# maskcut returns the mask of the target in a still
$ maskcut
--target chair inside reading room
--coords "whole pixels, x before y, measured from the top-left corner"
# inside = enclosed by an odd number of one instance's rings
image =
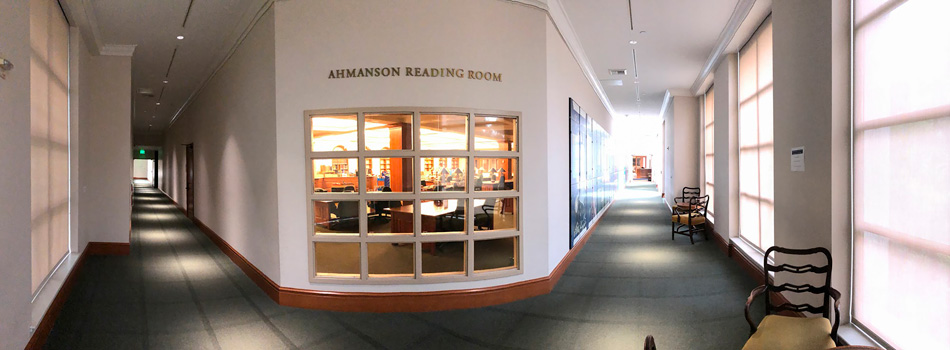
[[[707,205],[709,200],[709,195],[698,197],[677,197],[676,200],[684,199],[684,202],[677,202],[673,209],[671,220],[672,232],[671,236],[675,241],[675,235],[678,234],[689,236],[692,245],[694,243],[693,234],[698,233],[703,233],[708,241],[708,234],[705,229]]]
[[[808,249],[793,249],[773,246],[766,251],[763,264],[766,283],[754,289],[745,303],[745,316],[750,326],[751,336],[742,349],[747,350],[767,349],[772,350],[794,349],[798,350],[821,349],[830,349],[835,347],[839,322],[839,303],[840,293],[831,286],[832,257],[827,249],[820,247]],[[771,303],[770,293],[780,293],[787,292],[802,295],[820,296],[822,301],[820,307],[808,303],[796,304],[788,302],[777,305]],[[775,265],[769,262],[769,257],[773,252],[777,253],[774,261],[779,262],[780,258],[805,257],[823,254],[828,264],[821,266],[809,264],[797,266],[786,263]],[[793,277],[785,274],[801,275],[799,279],[806,276],[824,276],[824,285],[819,285],[785,283],[777,286],[775,280]],[[750,307],[756,297],[763,293],[765,297],[765,317],[756,325],[750,317]],[[782,311],[805,312],[822,315],[820,317],[792,317],[775,314]],[[834,319],[829,318],[832,306],[834,310]],[[774,278],[770,280],[770,273],[775,273]],[[833,304],[829,303],[829,298],[833,299]]]

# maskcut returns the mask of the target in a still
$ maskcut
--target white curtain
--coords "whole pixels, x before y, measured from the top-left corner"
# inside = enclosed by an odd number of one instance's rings
[[[32,230],[31,234],[32,252],[32,292],[36,291],[59,261],[68,253],[69,238],[69,146],[68,109],[68,26],[58,3],[52,0],[30,0],[30,38],[32,51],[30,64],[31,84],[31,202]]]
[[[772,56],[772,22],[770,16],[761,25],[751,39],[739,52],[739,80],[738,84],[739,100],[739,202],[740,236],[764,251],[774,244],[774,192],[773,135],[772,124],[773,116],[772,103],[773,99]]]
[[[714,195],[714,173],[715,169],[714,164],[714,142],[715,138],[714,133],[714,122],[715,118],[714,111],[714,93],[712,85],[706,93],[704,97],[704,168],[705,192],[709,197],[709,202],[707,206],[707,216],[711,223],[714,219],[713,199]]]
[[[950,12],[950,0],[856,0],[855,4],[854,113],[854,319],[896,349],[950,349],[950,87],[950,22],[946,17]]]

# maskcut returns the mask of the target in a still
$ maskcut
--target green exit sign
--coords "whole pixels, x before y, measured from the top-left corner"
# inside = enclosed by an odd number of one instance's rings
[[[145,150],[144,149],[140,149],[139,153],[140,155],[144,155],[145,154]]]

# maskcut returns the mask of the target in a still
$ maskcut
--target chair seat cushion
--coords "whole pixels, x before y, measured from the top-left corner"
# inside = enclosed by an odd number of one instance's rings
[[[687,225],[691,224],[694,225],[705,224],[705,217],[699,214],[693,213],[691,219],[688,214],[673,214],[671,218],[672,222]]]
[[[819,350],[830,349],[836,346],[830,335],[831,331],[831,325],[828,319],[821,317],[813,317],[809,318],[774,315],[766,315],[759,325],[756,332],[751,336],[742,349],[747,350],[757,350],[761,349],[776,350],[792,349],[799,350]]]

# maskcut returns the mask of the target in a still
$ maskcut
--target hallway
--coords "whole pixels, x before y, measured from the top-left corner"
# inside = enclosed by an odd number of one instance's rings
[[[551,294],[512,303],[477,309],[438,312],[381,314],[333,312],[282,307],[273,302],[159,191],[149,188],[135,188],[131,256],[90,256],[49,338],[47,348],[116,349],[363,349],[490,349],[505,348],[532,349],[631,349],[641,347],[645,335],[653,334],[660,349],[738,349],[748,337],[748,326],[743,316],[744,301],[756,283],[710,242],[698,237],[694,246],[682,235],[671,241],[668,209],[650,184],[618,192],[618,198]]]

